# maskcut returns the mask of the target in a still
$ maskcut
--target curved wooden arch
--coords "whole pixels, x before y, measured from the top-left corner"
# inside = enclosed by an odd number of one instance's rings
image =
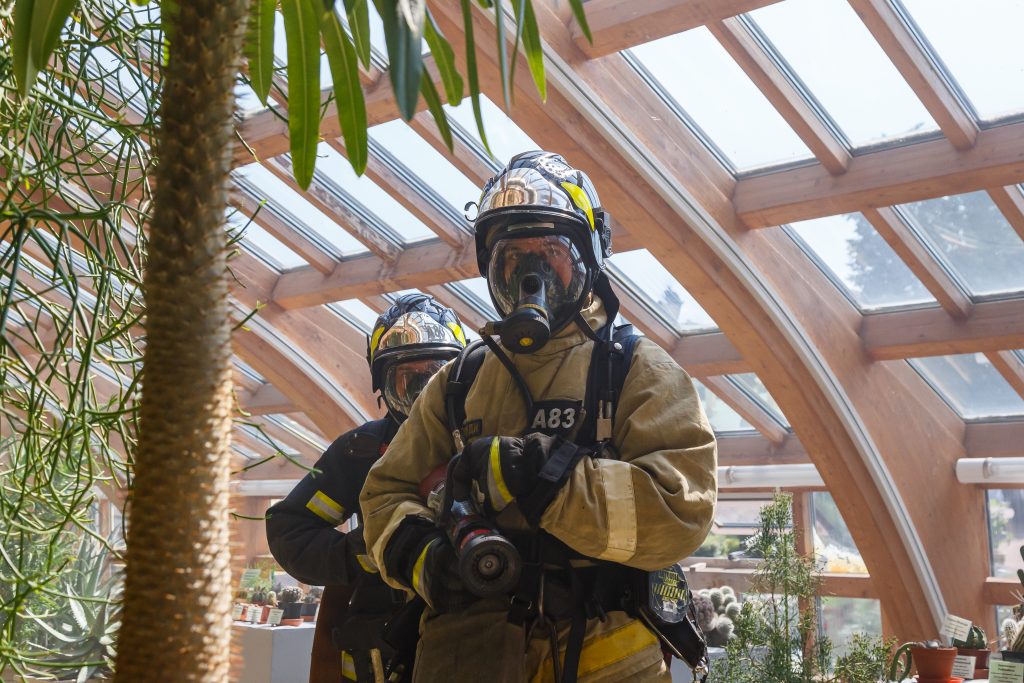
[[[831,490],[872,573],[891,629],[904,637],[933,637],[947,608],[988,626],[993,620],[975,597],[987,574],[987,542],[968,525],[938,525],[937,516],[946,508],[979,520],[985,512],[981,493],[956,486],[951,467],[962,452],[963,424],[905,364],[874,363],[863,350],[858,332],[862,316],[847,302],[787,236],[776,230],[750,232],[737,218],[730,198],[736,183],[618,55],[587,61],[573,44],[559,10],[547,2],[537,16],[548,42],[548,102],[540,106],[525,70],[518,74],[514,118],[537,143],[560,151],[591,174],[605,204],[634,237],[642,237],[666,268],[697,298],[759,375],[785,412]],[[461,25],[454,9],[433,3],[447,36],[460,34]],[[493,26],[477,12],[478,47],[493,51]],[[484,90],[500,102],[500,83],[485,77]],[[926,487],[917,487],[909,474],[937,473]],[[903,414],[918,417],[916,424],[894,424],[890,417]],[[956,549],[957,565],[948,560],[951,549]]]

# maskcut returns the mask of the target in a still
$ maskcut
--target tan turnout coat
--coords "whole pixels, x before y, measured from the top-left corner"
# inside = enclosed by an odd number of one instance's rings
[[[711,525],[717,492],[715,440],[689,376],[656,344],[645,338],[638,341],[615,413],[613,442],[620,455],[620,460],[583,458],[543,515],[540,526],[583,555],[656,571],[687,556],[701,544]],[[457,614],[426,614],[421,627],[415,681],[554,683],[548,638],[533,637],[522,657],[522,633],[506,624],[508,600],[484,600]],[[419,482],[455,453],[446,420],[444,394],[450,363],[430,381],[383,457],[372,467],[361,495],[365,538],[373,560],[382,568],[384,550],[394,530],[407,515],[433,516],[418,495]],[[671,680],[655,637],[644,627],[621,612],[612,612],[607,620],[588,622],[580,668],[580,683]],[[536,401],[562,399],[583,401],[593,342],[572,324],[532,355],[509,354]],[[466,421],[482,420],[481,436],[519,436],[528,429],[524,405],[513,379],[493,354],[488,354],[466,399]],[[599,299],[583,313],[596,330],[606,317]],[[518,526],[524,523],[514,503],[499,517],[499,524]],[[564,651],[569,622],[562,626],[559,642]],[[386,582],[404,588],[384,571]]]

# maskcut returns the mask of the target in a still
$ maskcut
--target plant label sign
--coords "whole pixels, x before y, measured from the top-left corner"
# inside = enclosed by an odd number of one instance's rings
[[[245,620],[254,623],[258,621],[261,614],[262,608],[256,605],[252,605],[247,608],[245,616]]]
[[[955,657],[952,672],[952,676],[967,679],[974,678],[975,665],[976,657],[970,656],[959,655]]]
[[[232,620],[238,620],[242,619],[243,612],[245,606],[241,604],[235,604],[233,608],[232,615]]]
[[[268,619],[268,624],[272,626],[276,626],[281,624],[283,613],[283,609],[278,608],[274,608],[269,610]],[[973,674],[973,668],[972,671]]]
[[[968,638],[972,622],[957,616],[950,614],[946,618],[939,634],[945,635],[957,640],[964,641]]]
[[[1024,675],[1024,663],[1017,663],[999,660],[993,660],[990,662],[989,683],[1020,683]]]

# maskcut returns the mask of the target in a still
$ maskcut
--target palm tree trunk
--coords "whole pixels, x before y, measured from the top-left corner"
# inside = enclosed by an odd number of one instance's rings
[[[150,683],[166,681],[226,681],[229,667],[230,613],[230,561],[228,504],[230,401],[230,332],[227,303],[225,210],[232,130],[233,82],[239,66],[247,0],[179,0],[162,4],[165,13],[178,6],[164,81],[154,207],[145,285],[147,342],[143,379],[140,438],[130,510],[124,614],[117,655],[116,680]]]

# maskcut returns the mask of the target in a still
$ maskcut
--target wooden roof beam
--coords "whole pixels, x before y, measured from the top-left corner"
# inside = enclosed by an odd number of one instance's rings
[[[1000,457],[1019,457],[1021,453],[1021,445],[1024,441],[1024,420],[1017,421],[971,422],[966,424],[964,440],[965,448],[965,457],[973,458]]]
[[[1007,381],[1020,396],[1024,399],[1024,363],[1019,356],[1011,351],[992,351],[986,353],[986,357],[1003,378]]]
[[[1024,180],[1024,123],[1016,123],[980,131],[974,148],[964,151],[956,150],[944,140],[931,140],[883,150],[854,157],[844,175],[835,177],[820,163],[738,180],[733,198],[735,208],[741,220],[750,228],[764,228],[791,222],[963,193],[1014,184]]]
[[[788,431],[765,409],[726,377],[726,376],[701,377],[701,382],[711,390],[723,401],[768,439],[773,444],[777,446],[781,445],[789,435]]]
[[[1004,217],[1024,241],[1024,192],[1019,185],[988,189],[989,196],[1001,211]]]
[[[299,410],[292,401],[276,387],[269,383],[263,383],[255,391],[247,392],[239,397],[238,401],[240,409],[251,415],[261,415],[296,412]]]
[[[972,307],[972,301],[947,271],[942,267],[899,215],[896,211],[890,208],[864,209],[863,215],[948,313],[955,318],[962,319],[968,316]]]
[[[1024,348],[1024,299],[975,303],[967,319],[957,320],[938,307],[876,314],[864,316],[860,332],[865,349],[876,360],[889,360],[919,357],[995,351]]]
[[[334,256],[325,251],[322,247],[273,212],[271,208],[243,191],[237,190],[229,194],[230,203],[245,215],[251,218],[261,227],[306,261],[319,272],[326,274],[331,273],[338,263]]]
[[[373,254],[342,260],[342,266],[326,276],[311,268],[303,268],[281,274],[273,291],[273,300],[286,310],[347,299],[364,297],[409,288],[423,288],[432,285],[476,276],[476,256],[472,241],[467,239],[465,246],[457,250],[442,242],[429,242],[405,248],[394,261],[386,261]]]
[[[578,48],[591,58],[604,56],[648,42],[772,4],[779,0],[642,0],[590,0],[585,7],[587,21],[593,37],[593,45],[588,41],[576,23],[572,24],[572,37]]]
[[[974,118],[940,72],[937,64],[929,57],[924,48],[901,17],[890,0],[849,0],[850,4],[939,126],[945,136],[954,147],[960,150],[970,149],[976,142],[979,130]]]
[[[719,467],[738,466],[810,464],[811,460],[806,450],[794,434],[789,434],[779,443],[773,442],[761,434],[730,434],[717,436],[718,460]]]
[[[750,365],[723,332],[684,335],[673,347],[665,347],[676,362],[694,376],[705,377],[728,374],[738,374],[752,371]]]
[[[823,166],[833,175],[840,175],[845,172],[851,159],[851,154],[823,121],[786,74],[766,52],[755,37],[740,18],[732,17],[707,24],[710,31],[780,114]]]

